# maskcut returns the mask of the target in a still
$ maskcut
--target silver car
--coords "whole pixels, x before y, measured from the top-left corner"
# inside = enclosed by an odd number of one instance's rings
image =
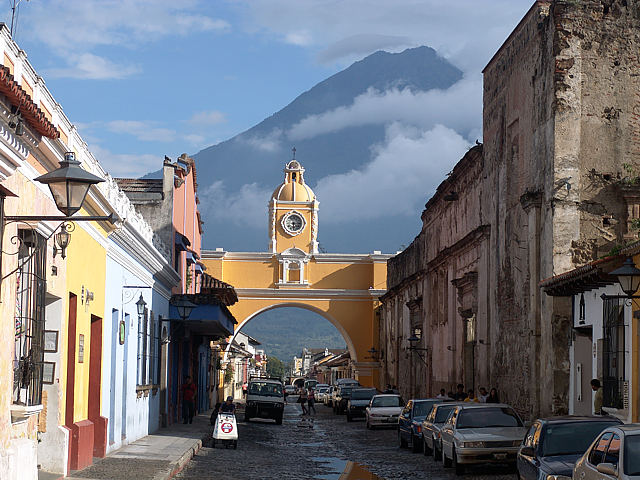
[[[636,479],[640,478],[640,424],[628,424],[608,427],[600,434],[576,464],[573,471],[573,478],[581,480]]]
[[[434,460],[441,460],[441,449],[440,432],[448,417],[451,412],[456,406],[461,404],[461,402],[444,402],[446,403],[435,404],[430,413],[422,423],[422,430],[423,452],[425,456],[429,455],[433,455]]]
[[[404,407],[404,403],[400,395],[394,394],[380,394],[373,397],[365,411],[366,423],[366,428],[372,429],[378,426],[388,426],[398,428],[398,418]]]
[[[507,404],[496,404],[474,403],[470,402],[454,407],[441,431],[442,459],[444,467],[454,466],[456,474],[464,474],[466,465],[488,463],[504,463],[515,464],[519,447],[526,433],[526,429],[517,413]]]

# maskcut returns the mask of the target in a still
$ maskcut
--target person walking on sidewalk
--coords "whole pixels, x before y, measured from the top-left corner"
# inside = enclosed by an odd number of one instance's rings
[[[183,423],[186,424],[188,423],[191,424],[195,413],[195,405],[196,385],[192,381],[191,376],[185,376],[185,383],[181,386],[182,398],[182,403]]]
[[[592,389],[595,393],[594,398],[594,415],[602,415],[607,413],[602,410],[603,402],[603,390],[601,384],[599,380],[594,378],[590,383]]]
[[[308,393],[308,413],[311,414],[311,410],[313,410],[313,414],[315,415],[317,413],[314,404],[315,406],[315,394],[313,388],[309,388]]]

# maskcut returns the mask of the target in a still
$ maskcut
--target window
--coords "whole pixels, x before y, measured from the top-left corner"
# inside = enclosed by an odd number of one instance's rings
[[[606,422],[607,421],[600,422],[590,421],[588,422],[577,422],[550,424],[543,433],[542,442],[542,451],[544,456],[569,455],[575,455],[584,453],[599,434],[606,428],[617,423],[612,421]]]
[[[159,326],[154,314],[145,308],[143,316],[139,317],[138,328],[137,385],[144,386],[159,383],[159,361],[158,357],[159,345]]]
[[[611,432],[607,432],[601,436],[597,443],[593,449],[589,456],[589,463],[596,466],[603,461],[604,456],[608,443],[611,438],[612,434]]]
[[[522,427],[523,425],[517,414],[510,408],[501,407],[497,408],[479,408],[463,409],[460,413],[457,424],[457,429],[470,428],[483,428],[506,427]]]
[[[613,434],[606,453],[605,458],[605,463],[610,463],[617,467],[618,465],[620,450],[620,445],[621,443],[619,435]]]
[[[16,271],[15,340],[13,364],[14,379],[13,384],[12,399],[14,403],[25,405],[36,405],[41,403],[42,389],[43,347],[45,299],[46,287],[46,238],[31,230],[18,230],[19,249],[18,254],[18,267]]]
[[[603,406],[619,409],[624,409],[625,352],[624,298],[605,298],[603,303],[604,307],[603,342]]]

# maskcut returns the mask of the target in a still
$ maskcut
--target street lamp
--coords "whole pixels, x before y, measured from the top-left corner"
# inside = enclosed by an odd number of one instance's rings
[[[375,361],[377,361],[379,352],[375,347],[372,347],[372,348],[368,350],[369,356],[369,358]]]
[[[67,216],[71,216],[80,210],[91,185],[104,182],[104,179],[92,174],[80,167],[80,162],[76,160],[74,152],[66,152],[64,155],[64,160],[60,162],[60,167],[35,179],[38,182],[48,185],[58,209]]]
[[[177,309],[179,315],[183,321],[187,319],[190,316],[191,312],[197,305],[181,297],[179,300],[173,302],[173,304]]]
[[[146,303],[143,297],[142,292],[137,302],[136,303],[137,312],[139,317],[143,316],[145,312]]]
[[[628,298],[633,298],[640,286],[640,269],[636,268],[632,258],[628,257],[621,267],[611,272],[609,274],[616,277],[621,288]]]

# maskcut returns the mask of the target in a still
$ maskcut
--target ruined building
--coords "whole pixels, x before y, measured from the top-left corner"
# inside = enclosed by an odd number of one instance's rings
[[[475,146],[463,157],[424,208],[422,230],[409,247],[388,263],[388,292],[382,299],[380,343],[383,382],[405,385],[404,395],[434,395],[441,387],[450,390],[462,382],[466,388],[497,387],[502,400],[511,403],[526,417],[566,412],[569,378],[568,350],[571,309],[570,298],[546,296],[539,288],[540,281],[591,261],[637,234],[640,214],[640,112],[640,0],[537,1],[486,66],[484,73],[483,145]]]

